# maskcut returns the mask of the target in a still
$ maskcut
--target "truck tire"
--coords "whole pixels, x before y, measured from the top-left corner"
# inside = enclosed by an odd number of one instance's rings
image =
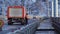
[[[21,25],[27,25],[27,19],[22,19]]]
[[[24,20],[22,20],[21,25],[22,25],[26,24],[24,22]]]
[[[26,25],[28,24],[28,20],[26,18],[24,21]]]
[[[23,22],[25,26],[26,25],[28,24],[28,21],[26,17]]]
[[[12,25],[14,23],[10,22],[12,21],[12,18],[8,18],[8,25]]]

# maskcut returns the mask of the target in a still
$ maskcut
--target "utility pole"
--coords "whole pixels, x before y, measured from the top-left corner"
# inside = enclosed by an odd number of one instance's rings
[[[54,5],[53,0],[52,1],[52,17],[54,17]]]
[[[54,13],[54,17],[58,17],[58,0],[53,0],[53,8],[52,6]]]

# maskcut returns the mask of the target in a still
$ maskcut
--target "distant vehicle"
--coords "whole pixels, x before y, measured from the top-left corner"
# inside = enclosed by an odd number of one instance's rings
[[[11,25],[15,23],[16,24],[23,24],[21,25],[27,24],[27,14],[25,9],[24,6],[9,6],[7,12],[8,24],[9,25]]]

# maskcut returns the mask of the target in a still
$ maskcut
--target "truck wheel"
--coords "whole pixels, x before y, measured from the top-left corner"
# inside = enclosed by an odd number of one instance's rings
[[[22,20],[21,25],[22,25],[26,24],[24,22],[24,20]]]
[[[24,24],[27,25],[28,24],[28,20],[26,19],[24,19]]]
[[[8,18],[8,25],[12,25],[12,21],[11,23],[12,19],[13,18]]]
[[[24,20],[23,18],[21,24],[23,25],[27,25],[28,23],[28,21],[26,17]]]

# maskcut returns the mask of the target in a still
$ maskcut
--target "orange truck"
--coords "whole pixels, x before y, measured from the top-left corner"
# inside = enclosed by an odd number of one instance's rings
[[[21,25],[27,24],[27,14],[24,6],[9,6],[7,12],[8,25],[19,24],[23,24]]]

